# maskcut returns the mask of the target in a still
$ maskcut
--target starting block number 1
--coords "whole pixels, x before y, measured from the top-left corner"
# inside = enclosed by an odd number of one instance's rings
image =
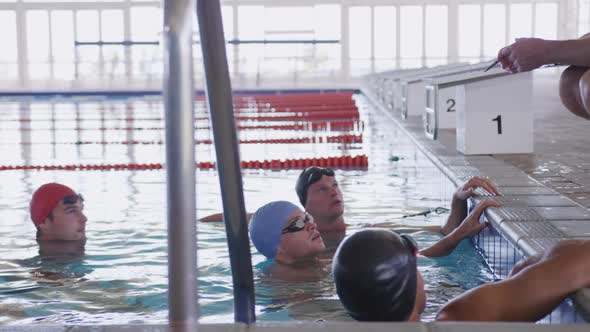
[[[507,92],[493,93],[494,89],[501,89],[504,85],[495,85],[480,89],[471,89],[463,87],[457,90],[456,103],[456,126],[457,150],[466,155],[489,154],[520,153],[531,153],[533,149],[533,129],[532,112],[530,106],[517,98],[495,98],[499,95],[507,95]]]
[[[497,121],[497,126],[498,134],[501,135],[502,133],[502,120],[501,115],[498,115],[498,116],[492,119],[492,121]]]

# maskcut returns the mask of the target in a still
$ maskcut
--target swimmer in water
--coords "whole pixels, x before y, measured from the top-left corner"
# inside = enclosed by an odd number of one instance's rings
[[[30,209],[31,219],[36,228],[36,239],[40,246],[40,252],[59,252],[61,248],[76,248],[77,252],[82,246],[78,243],[84,243],[86,239],[85,227],[87,219],[83,212],[84,205],[82,196],[78,194],[70,188],[62,184],[54,183],[47,183],[38,188],[33,195],[30,204]]]
[[[298,197],[306,212],[312,216],[327,248],[325,255],[331,257],[345,235],[347,225],[344,219],[344,211],[343,196],[334,171],[330,168],[312,166],[304,169],[298,177],[295,188]],[[435,233],[442,236],[441,240],[431,247],[422,250],[421,254],[431,257],[444,256],[454,249],[465,236],[464,232],[470,225],[472,229],[468,231],[477,233],[487,225],[479,224],[476,219],[479,215],[467,216],[467,199],[474,195],[475,190],[480,188],[493,195],[500,195],[499,191],[491,180],[487,178],[474,176],[457,188],[452,197],[450,212],[444,226],[404,227],[408,231],[426,231]],[[223,218],[223,214],[216,214],[200,219],[202,221],[219,221]],[[375,226],[379,227],[394,227],[399,228],[400,224],[383,223]],[[495,200],[484,203],[485,207],[498,205]],[[464,226],[461,232],[456,231],[460,224]],[[252,213],[247,216],[251,218]]]
[[[366,229],[358,232],[345,239],[338,248],[334,258],[332,268],[337,294],[348,313],[358,321],[419,321],[426,302],[423,279],[416,265],[416,257],[419,252],[417,245],[409,235],[400,235],[390,230],[378,229]],[[562,241],[543,255],[529,259],[517,265],[509,277],[501,281],[480,286],[464,293],[444,305],[437,314],[436,321],[536,321],[547,315],[569,295],[578,289],[590,286],[590,261],[586,258],[590,250],[590,241]]]
[[[252,216],[249,228],[250,237],[256,249],[268,259],[273,259],[280,264],[293,265],[303,262],[317,259],[317,255],[321,253],[325,248],[322,238],[312,217],[292,203],[284,201],[274,201],[259,208]]]

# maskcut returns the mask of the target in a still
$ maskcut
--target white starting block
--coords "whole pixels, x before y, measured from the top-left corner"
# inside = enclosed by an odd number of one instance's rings
[[[532,76],[531,72],[515,74],[501,73],[497,70],[489,75],[469,78],[454,82],[457,86],[456,95],[456,134],[457,150],[465,155],[488,154],[533,153],[533,119],[531,103],[532,99]]]
[[[462,63],[455,63],[447,65],[430,68],[414,73],[400,77],[398,81],[398,86],[397,93],[399,97],[398,108],[403,119],[405,119],[410,115],[422,115],[425,106],[424,89],[424,79],[429,77],[436,76],[457,71],[469,65]]]
[[[391,71],[386,73],[384,77],[382,88],[384,91],[384,97],[382,101],[385,106],[390,110],[395,111],[396,100],[398,99],[397,83],[400,77],[414,73],[415,73],[426,68],[420,68],[418,69],[403,69]]]
[[[489,62],[485,62],[466,66],[450,72],[424,79],[425,97],[425,112],[423,115],[423,120],[426,136],[432,139],[437,139],[438,129],[451,129],[456,128],[456,91],[458,86],[455,82],[475,77],[495,75],[501,72],[494,68],[486,74],[482,71],[489,66]]]
[[[367,89],[379,102],[385,105],[387,104],[387,100],[389,96],[389,92],[387,88],[388,82],[388,77],[397,75],[405,70],[398,69],[400,70],[393,70],[382,72],[367,76],[365,80],[365,85]]]

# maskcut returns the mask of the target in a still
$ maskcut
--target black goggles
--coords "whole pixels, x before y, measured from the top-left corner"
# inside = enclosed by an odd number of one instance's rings
[[[72,195],[65,196],[62,200],[62,203],[65,205],[71,205],[76,204],[79,199],[82,203],[84,200],[81,194],[74,194]]]
[[[334,172],[332,169],[328,168],[313,166],[306,168],[303,172],[301,177],[304,181],[305,187],[307,187],[312,184],[320,180],[320,178],[324,175],[326,175],[332,177],[336,174]]]
[[[305,224],[311,220],[310,215],[306,212],[304,217],[299,216],[288,222],[287,226],[282,230],[281,234],[291,233],[298,232],[304,229],[305,228]]]
[[[400,234],[398,233],[404,242],[405,246],[412,252],[414,256],[418,256],[419,248],[417,243],[413,237],[407,234]]]

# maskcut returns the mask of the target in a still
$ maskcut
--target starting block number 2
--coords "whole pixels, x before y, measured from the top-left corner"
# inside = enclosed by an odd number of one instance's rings
[[[448,104],[447,112],[454,112],[456,111],[455,107],[456,103],[455,99],[451,99],[453,98],[446,100],[447,106]]]

